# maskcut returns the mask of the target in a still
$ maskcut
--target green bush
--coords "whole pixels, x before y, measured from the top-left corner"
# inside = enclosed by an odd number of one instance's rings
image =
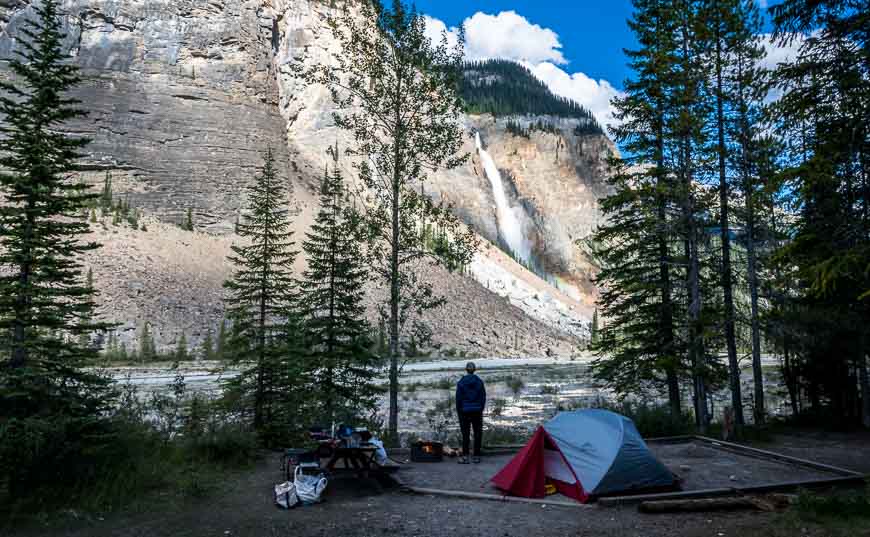
[[[501,446],[525,444],[530,438],[530,432],[524,429],[516,427],[492,426],[485,426],[483,437],[486,446]]]
[[[525,382],[521,377],[513,376],[509,376],[505,381],[506,385],[513,394],[515,398],[519,396],[525,387]]]
[[[439,379],[434,385],[435,389],[444,390],[450,390],[454,389],[458,381],[455,378],[448,376]]]
[[[120,385],[117,410],[89,432],[102,435],[105,441],[100,444],[86,443],[61,423],[55,423],[51,431],[46,431],[28,475],[27,487],[3,499],[3,493],[9,491],[9,483],[0,483],[0,512],[8,519],[73,508],[94,512],[112,511],[135,502],[149,502],[156,498],[150,492],[161,491],[161,497],[170,500],[179,497],[200,497],[223,482],[227,471],[246,466],[256,459],[259,447],[257,436],[234,422],[223,407],[200,396],[186,394],[183,379],[179,376],[170,395],[140,397],[135,387],[129,384]],[[63,494],[58,494],[58,483],[63,483]],[[0,431],[0,439],[12,438]]]
[[[854,492],[846,492],[828,495],[819,495],[804,491],[799,494],[796,507],[801,516],[815,518],[860,519],[870,519],[870,491]]]
[[[574,408],[597,408],[612,411],[623,415],[631,419],[642,436],[648,438],[689,435],[695,433],[695,423],[692,415],[687,413],[676,416],[672,415],[669,407],[665,404],[660,404],[628,401],[616,402],[600,399],[591,404],[581,404]]]
[[[503,414],[507,406],[507,400],[503,398],[493,398],[490,404],[490,415],[493,417],[501,417]]]
[[[557,385],[542,385],[539,392],[543,395],[556,395],[561,391]]]

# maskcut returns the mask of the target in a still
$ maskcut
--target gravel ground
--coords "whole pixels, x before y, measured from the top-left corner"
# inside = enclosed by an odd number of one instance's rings
[[[787,481],[819,479],[839,476],[776,461],[744,456],[712,448],[695,442],[681,444],[651,444],[650,447],[656,457],[683,480],[682,490],[694,490],[738,486],[752,486]],[[441,464],[410,464],[401,469],[400,478],[403,483],[415,487],[499,494],[489,481],[512,458],[513,454],[500,454],[482,458],[482,464],[458,465],[455,459],[447,459]]]
[[[694,537],[828,537],[835,535],[870,537],[870,527],[850,527],[847,533],[833,533],[829,527],[801,521],[789,514],[744,512],[679,515],[641,515],[632,507],[610,508],[597,507],[571,508],[409,495],[396,489],[382,491],[374,484],[345,478],[332,480],[325,504],[283,512],[273,506],[271,488],[281,477],[277,457],[270,456],[251,471],[229,478],[223,490],[214,492],[207,500],[182,503],[165,502],[158,507],[135,509],[100,519],[83,520],[67,515],[46,525],[7,533],[3,537],[234,537],[312,536],[369,537],[387,535],[449,537],[473,536],[490,537],[582,536],[663,537],[683,536]],[[492,456],[481,465],[461,466],[454,462],[403,467],[397,475],[405,482],[426,475],[433,485],[440,479],[453,479],[472,490],[478,490],[508,456]],[[836,436],[836,447],[830,437],[818,440],[819,460],[861,470],[870,456],[870,443],[865,435],[849,436]],[[798,437],[787,437],[782,451],[805,455],[813,451],[814,439],[809,437],[797,448]],[[858,466],[848,464],[853,456],[864,460]],[[837,457],[849,453],[844,460]]]

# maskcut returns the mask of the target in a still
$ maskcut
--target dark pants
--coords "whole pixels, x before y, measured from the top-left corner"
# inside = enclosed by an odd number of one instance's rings
[[[461,431],[463,439],[462,451],[464,456],[469,455],[470,434],[472,426],[474,431],[474,456],[480,456],[481,452],[483,415],[481,411],[475,412],[460,412],[459,417]]]

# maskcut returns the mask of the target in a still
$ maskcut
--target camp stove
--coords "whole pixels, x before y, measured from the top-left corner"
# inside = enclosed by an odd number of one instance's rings
[[[442,443],[429,441],[419,441],[411,445],[411,460],[414,462],[440,462],[443,460],[444,452],[444,447]]]

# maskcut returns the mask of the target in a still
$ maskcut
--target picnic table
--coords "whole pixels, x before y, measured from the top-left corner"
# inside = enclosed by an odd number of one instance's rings
[[[376,462],[375,457],[377,449],[375,446],[367,445],[357,447],[335,446],[333,452],[326,465],[325,469],[330,472],[334,472],[336,466],[339,461],[343,462],[344,469],[352,470],[361,478],[368,478],[371,471],[381,471],[381,466]]]

